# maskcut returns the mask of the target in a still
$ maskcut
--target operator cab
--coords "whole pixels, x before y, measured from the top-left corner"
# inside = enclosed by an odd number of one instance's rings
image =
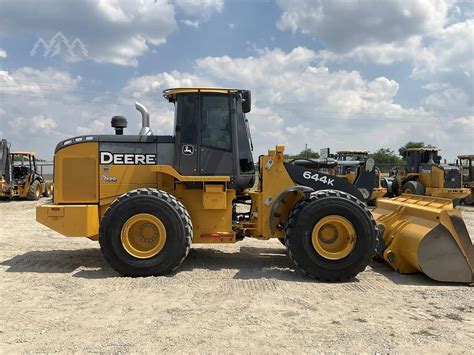
[[[344,175],[352,173],[356,173],[359,166],[368,160],[368,151],[356,150],[343,150],[341,151],[337,151],[335,157],[338,163],[338,166],[336,170],[336,174],[340,175]]]
[[[250,91],[244,90],[212,88],[177,88],[164,90],[164,97],[175,105],[175,121],[174,125],[175,135],[175,156],[174,167],[183,175],[198,175],[231,176],[230,186],[238,190],[253,187],[255,176],[255,171],[252,153],[253,148],[247,120],[245,114],[251,111],[251,98]]]
[[[463,180],[465,183],[469,183],[474,182],[474,155],[460,155],[458,157],[461,168],[462,166],[463,176]]]
[[[409,173],[420,173],[424,171],[431,171],[431,165],[439,166],[441,162],[441,157],[438,153],[440,149],[433,147],[425,147],[421,148],[411,148],[407,149],[404,153],[404,158],[406,162],[406,168]]]
[[[23,184],[26,180],[31,174],[36,174],[37,172],[35,153],[31,152],[12,152],[10,157],[12,164],[12,176],[14,184]]]
[[[348,150],[344,150],[346,151],[337,151],[336,154],[336,160],[341,161],[366,161],[368,158],[368,151]]]

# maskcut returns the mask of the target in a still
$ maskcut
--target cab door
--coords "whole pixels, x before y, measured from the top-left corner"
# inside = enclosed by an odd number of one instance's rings
[[[201,95],[201,117],[200,128],[201,146],[199,154],[199,171],[200,175],[212,175],[233,176],[234,165],[233,152],[232,126],[231,113],[231,104],[230,95],[208,94]]]
[[[199,143],[199,94],[194,94],[178,95],[176,115],[177,118],[175,130],[176,134],[176,145],[175,158],[177,169],[182,175],[199,175],[199,151],[198,147]]]

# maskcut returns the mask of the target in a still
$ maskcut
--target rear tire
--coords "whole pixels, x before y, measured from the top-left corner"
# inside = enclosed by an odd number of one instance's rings
[[[26,196],[27,200],[33,201],[38,200],[41,196],[41,185],[39,181],[38,180],[34,180],[36,181],[33,181]]]
[[[324,281],[335,282],[350,279],[365,269],[372,259],[376,250],[378,232],[373,216],[363,203],[352,195],[337,190],[321,190],[313,193],[296,204],[290,215],[286,230],[286,244],[289,256],[303,274]],[[335,259],[331,259],[319,252],[314,246],[314,230],[322,219],[331,217],[348,222],[355,233],[352,250],[345,256]],[[336,232],[336,244],[339,237]]]
[[[403,185],[402,190],[403,193],[407,193],[417,195],[424,195],[425,193],[425,189],[422,183],[417,181],[408,181]]]
[[[112,203],[105,213],[100,225],[99,240],[102,253],[109,264],[122,275],[129,276],[138,276],[165,275],[171,273],[179,267],[189,253],[192,237],[192,225],[190,215],[182,204],[173,196],[166,192],[155,189],[137,189],[124,194]],[[149,256],[131,254],[131,244],[124,243],[124,234],[128,237],[129,230],[125,233],[124,228],[130,221],[139,216],[146,216],[154,220],[158,220],[164,232],[164,241],[159,250]],[[138,228],[140,238],[144,242],[145,235],[144,230],[150,223],[146,222]],[[152,237],[154,241],[158,235],[158,244],[162,237],[156,228],[152,226],[157,231]]]

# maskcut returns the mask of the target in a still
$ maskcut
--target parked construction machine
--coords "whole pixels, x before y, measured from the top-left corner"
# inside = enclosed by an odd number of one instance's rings
[[[462,169],[458,166],[445,164],[441,163],[441,156],[438,154],[440,149],[433,147],[425,147],[421,148],[408,148],[404,154],[405,166],[393,168],[390,176],[382,179],[382,186],[387,188],[389,196],[397,196],[403,193],[422,195],[451,199],[455,205],[459,204],[460,200],[466,197],[471,193],[469,189],[463,187],[463,182]]]
[[[52,192],[52,185],[46,182],[42,175],[38,172],[36,162],[35,152],[11,152],[10,143],[3,138],[0,142],[0,198],[7,199],[16,198],[24,198],[30,200],[37,200],[42,196],[49,197]]]
[[[121,274],[132,276],[163,275],[175,271],[188,255],[191,243],[234,243],[247,237],[261,239],[284,238],[289,257],[303,274],[326,281],[338,281],[353,278],[370,263],[376,251],[396,269],[402,272],[422,271],[431,277],[442,281],[473,282],[473,247],[459,211],[453,209],[450,200],[418,197],[395,201],[385,200],[372,214],[364,204],[374,186],[374,164],[368,161],[361,166],[353,184],[344,179],[326,174],[299,164],[284,161],[284,145],[278,145],[258,158],[259,173],[257,184],[251,137],[246,115],[251,109],[251,93],[246,90],[211,88],[178,88],[164,90],[164,97],[175,106],[174,136],[153,135],[149,122],[149,113],[143,105],[134,103],[142,115],[142,127],[138,135],[123,135],[128,120],[120,116],[113,116],[111,123],[116,135],[89,135],[71,138],[61,142],[56,146],[54,175],[55,191],[53,203],[37,207],[36,214],[37,221],[68,237],[85,237],[99,241],[102,253],[110,265]],[[445,253],[446,244],[451,248]]]
[[[470,189],[471,194],[461,200],[465,205],[474,205],[474,154],[467,155],[458,155],[458,161],[456,165],[460,165],[462,169],[463,184],[465,188]]]
[[[336,170],[336,174],[339,176],[345,176],[349,181],[353,181],[357,173],[356,167],[369,159],[369,152],[365,150],[342,150],[336,152],[335,158],[338,162],[338,167]],[[381,172],[379,168],[375,165],[375,170],[376,182],[373,190],[369,200],[369,205],[374,205],[376,200],[386,195],[387,193],[387,189],[381,185]]]
[[[368,151],[362,151],[350,150],[338,151],[335,155],[330,153],[330,148],[323,148],[321,151],[321,157],[317,159],[310,159],[301,157],[290,161],[293,163],[303,166],[342,178],[353,184],[356,180],[359,174],[359,170],[367,165],[373,166],[374,174],[374,187],[370,192],[370,196],[364,196],[369,205],[374,205],[377,198],[384,197],[387,193],[387,189],[381,186],[381,176],[380,169],[375,164],[374,160],[368,158]]]

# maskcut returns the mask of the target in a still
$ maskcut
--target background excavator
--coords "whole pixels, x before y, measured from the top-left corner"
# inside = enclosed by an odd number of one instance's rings
[[[298,161],[284,162],[284,145],[278,145],[258,158],[259,173],[257,184],[251,137],[246,115],[251,109],[251,96],[248,90],[212,88],[179,88],[164,90],[164,97],[175,106],[174,136],[156,136],[149,126],[149,113],[143,105],[135,103],[142,116],[142,127],[138,135],[123,135],[128,120],[120,116],[113,117],[111,123],[116,135],[90,135],[71,138],[58,144],[55,153],[55,191],[53,203],[37,207],[37,221],[68,237],[85,237],[99,241],[102,253],[111,266],[124,276],[164,275],[176,270],[188,254],[191,243],[233,243],[248,237],[260,239],[283,238],[290,258],[303,274],[325,281],[339,281],[353,278],[369,264],[376,252],[400,273],[421,271],[434,279],[442,281],[473,282],[473,247],[459,211],[454,209],[450,200],[403,195],[395,200],[383,199],[372,213],[365,205],[375,184],[374,162],[370,159],[359,166],[353,183],[334,175],[329,175]]]

